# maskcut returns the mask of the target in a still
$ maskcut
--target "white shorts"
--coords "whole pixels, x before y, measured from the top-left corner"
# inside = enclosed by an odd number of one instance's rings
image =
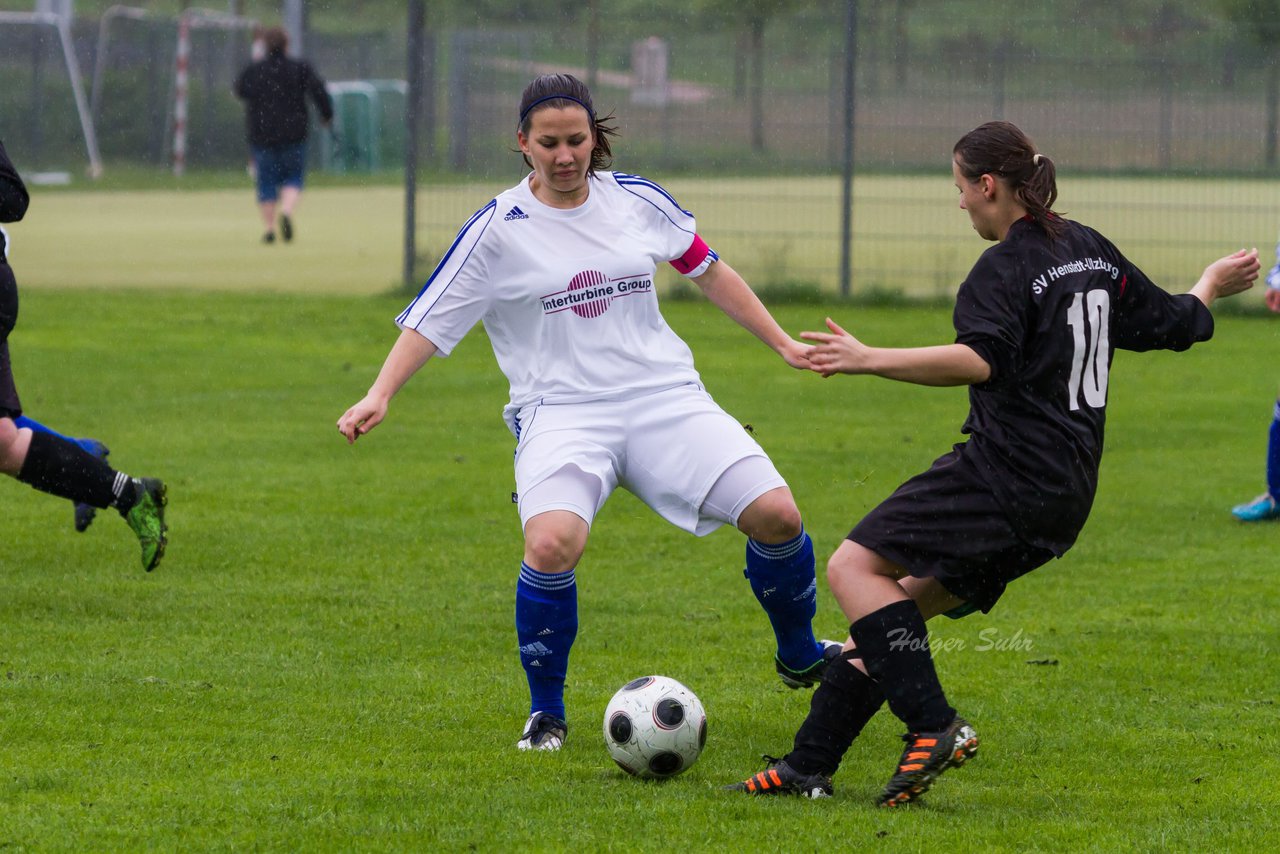
[[[702,537],[724,524],[736,524],[738,514],[758,496],[786,484],[759,444],[700,387],[690,384],[626,400],[568,404],[532,404],[517,414],[520,431],[515,457],[515,477],[522,528],[535,515],[552,510],[568,510],[590,524],[615,487],[622,486],[675,526]],[[734,472],[732,489],[737,497],[718,495],[714,506],[706,500],[714,484],[732,467]]]

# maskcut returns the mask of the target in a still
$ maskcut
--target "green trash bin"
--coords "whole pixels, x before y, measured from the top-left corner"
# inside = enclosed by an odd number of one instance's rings
[[[376,90],[365,81],[341,81],[329,83],[327,88],[333,103],[334,112],[331,133],[318,128],[321,168],[337,173],[368,172],[373,170],[373,152],[377,144],[377,130],[374,118],[378,98]]]
[[[407,105],[407,83],[402,80],[375,80],[368,81],[378,93],[378,111],[379,131],[378,160],[381,168],[399,168],[404,162],[406,147],[406,131],[405,124]]]
[[[406,82],[397,80],[332,81],[327,87],[334,104],[333,134],[318,129],[321,169],[338,173],[365,173],[398,166],[403,163],[405,146],[404,121],[407,91]]]

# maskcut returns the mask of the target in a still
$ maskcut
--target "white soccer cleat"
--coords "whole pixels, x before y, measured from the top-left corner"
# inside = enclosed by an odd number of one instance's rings
[[[536,712],[528,719],[523,733],[516,746],[521,750],[534,750],[555,751],[561,748],[567,733],[567,723],[563,720],[545,712]]]

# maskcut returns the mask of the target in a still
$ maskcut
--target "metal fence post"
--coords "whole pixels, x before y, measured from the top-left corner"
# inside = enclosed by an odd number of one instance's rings
[[[405,116],[406,126],[406,135],[404,171],[404,235],[402,281],[406,290],[412,290],[416,283],[416,199],[421,97],[424,44],[423,36],[425,12],[424,0],[410,0],[408,4],[407,57],[406,65],[407,91]]]
[[[844,120],[841,208],[840,260],[840,292],[843,297],[850,297],[852,290],[851,282],[852,274],[853,181],[854,167],[854,132],[856,97],[855,86],[856,78],[857,26],[858,0],[845,0]]]

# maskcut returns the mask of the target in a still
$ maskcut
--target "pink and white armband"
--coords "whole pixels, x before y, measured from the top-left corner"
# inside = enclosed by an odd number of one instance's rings
[[[686,277],[693,278],[705,272],[712,262],[719,260],[719,256],[705,243],[701,237],[695,234],[692,244],[682,256],[669,262],[676,270]]]

